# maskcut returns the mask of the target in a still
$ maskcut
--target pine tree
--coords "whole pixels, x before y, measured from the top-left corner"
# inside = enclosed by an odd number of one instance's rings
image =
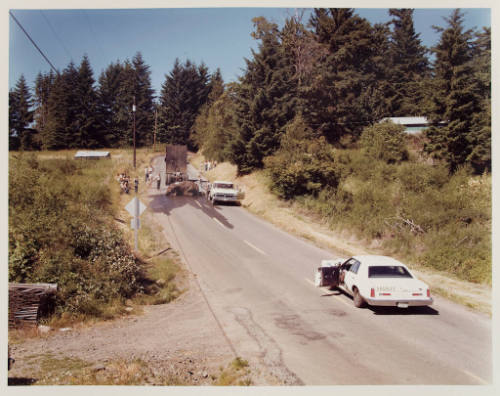
[[[480,111],[473,115],[469,140],[473,148],[466,161],[470,163],[476,172],[491,171],[491,28],[483,28],[483,32],[477,32],[475,41],[473,43],[473,63],[476,91],[480,98]]]
[[[428,61],[426,57],[427,49],[422,45],[418,34],[414,31],[413,16],[413,9],[390,9],[389,14],[394,17],[391,22],[393,29],[391,35],[389,54],[391,66],[391,75],[390,79],[393,95],[391,99],[391,114],[394,116],[399,116],[422,115],[423,92],[422,87],[423,80],[428,76],[429,72]]]
[[[94,85],[95,81],[93,77],[93,73],[87,56],[85,55],[82,60],[78,70],[78,76],[77,83],[74,89],[76,104],[75,117],[72,123],[74,126],[74,144],[78,148],[89,148],[102,146],[103,142],[98,135],[97,94]]]
[[[449,23],[447,28],[434,27],[441,35],[440,41],[432,50],[436,56],[434,67],[434,95],[432,99],[432,106],[429,116],[435,122],[446,121],[448,126],[440,128],[435,127],[428,130],[427,135],[430,141],[426,148],[434,157],[441,158],[447,161],[452,171],[456,170],[460,165],[465,164],[476,146],[483,143],[475,141],[475,137],[470,133],[474,125],[473,119],[475,115],[481,112],[481,98],[477,91],[477,84],[475,77],[473,63],[472,30],[463,31],[463,15],[458,8],[449,18],[444,19]]]
[[[123,67],[120,62],[116,62],[109,65],[101,74],[99,78],[99,85],[97,93],[98,97],[98,107],[100,135],[100,139],[105,147],[118,147],[120,143],[121,133],[117,115],[119,111],[118,97],[123,77]]]
[[[330,143],[340,143],[347,142],[358,138],[364,126],[376,121],[374,106],[378,107],[383,101],[383,92],[377,88],[379,84],[376,77],[380,72],[374,58],[379,38],[368,21],[355,14],[353,9],[315,9],[310,19],[310,24],[318,42],[328,50],[328,55],[317,64],[312,82],[308,88],[305,97],[304,118],[310,127],[326,137]],[[383,109],[378,109],[378,113],[383,113]]]
[[[160,104],[158,117],[159,129],[159,141],[172,144],[187,144],[190,149],[196,149],[196,141],[190,136],[193,132],[193,125],[202,107],[208,99],[210,88],[208,70],[203,64],[198,67],[188,59],[183,65],[177,58],[171,72],[167,75],[162,87],[160,98]]]
[[[48,113],[46,125],[41,135],[43,149],[52,149],[76,148],[75,138],[77,126],[75,122],[78,112],[78,100],[75,89],[78,83],[78,72],[72,60],[65,69],[55,79],[48,100]]]
[[[275,152],[279,147],[281,136],[284,132],[285,126],[294,116],[297,109],[297,84],[293,82],[295,63],[291,53],[287,52],[280,39],[280,33],[276,24],[268,22],[264,17],[253,18],[255,31],[251,36],[260,41],[258,52],[252,51],[253,60],[246,60],[247,66],[246,72],[240,80],[237,96],[237,116],[239,133],[232,146],[233,161],[238,167],[238,173],[246,173],[263,166],[263,158]]]
[[[33,120],[32,102],[30,90],[23,75],[21,75],[14,89],[9,92],[9,145],[10,149],[15,149],[20,148],[25,150],[32,149],[33,136],[32,135],[32,130],[28,128]]]
[[[34,116],[35,126],[39,134],[42,135],[45,128],[48,116],[48,106],[49,98],[55,78],[53,71],[52,70],[48,73],[39,73],[36,78],[35,83],[34,99],[35,111]]]
[[[136,137],[138,146],[147,145],[151,145],[153,141],[154,105],[154,91],[151,84],[150,74],[151,76],[150,68],[144,61],[141,53],[137,52],[133,58],[132,63],[134,74],[134,80],[136,111]]]

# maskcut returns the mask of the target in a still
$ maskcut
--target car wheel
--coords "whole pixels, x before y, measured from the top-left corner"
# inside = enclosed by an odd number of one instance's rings
[[[353,291],[353,299],[355,307],[359,308],[364,307],[365,303],[365,302],[361,296],[357,288],[354,288]]]

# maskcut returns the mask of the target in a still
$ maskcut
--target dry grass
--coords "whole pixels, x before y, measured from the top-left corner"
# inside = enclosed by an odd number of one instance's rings
[[[321,247],[338,251],[345,256],[369,254],[388,254],[382,250],[371,240],[360,240],[352,234],[331,229],[317,217],[306,213],[296,205],[290,204],[281,200],[271,193],[268,187],[268,181],[263,171],[258,171],[242,177],[237,177],[236,166],[226,163],[221,163],[214,169],[206,173],[206,177],[212,181],[217,179],[232,181],[241,187],[245,192],[245,197],[241,204],[250,211],[286,231],[310,241]],[[491,315],[492,294],[490,287],[453,278],[449,275],[421,267],[413,268],[417,276],[427,283],[435,293],[461,304]],[[205,158],[200,154],[192,154],[189,159],[192,165],[201,167]]]

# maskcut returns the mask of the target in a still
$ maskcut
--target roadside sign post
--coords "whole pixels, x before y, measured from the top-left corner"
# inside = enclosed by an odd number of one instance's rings
[[[135,188],[136,196],[127,204],[125,208],[128,212],[133,218],[131,222],[131,226],[134,230],[135,242],[135,250],[138,251],[138,230],[140,226],[140,222],[139,217],[147,207],[138,199],[137,195],[139,182],[136,178],[134,182],[135,184]]]
[[[135,184],[135,194],[136,198],[134,215],[135,225],[135,233],[134,231],[135,237],[135,250],[138,251],[138,230],[139,226],[138,222],[139,216],[139,199],[137,198],[138,190],[138,186],[139,182],[137,177],[134,182]]]

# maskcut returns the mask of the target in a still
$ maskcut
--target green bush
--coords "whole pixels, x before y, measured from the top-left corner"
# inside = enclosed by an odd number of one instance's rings
[[[327,144],[324,138],[315,138],[300,116],[298,116],[287,126],[286,131],[282,138],[280,149],[273,155],[263,160],[271,181],[271,189],[279,196],[285,199],[290,199],[297,196],[310,194],[316,196],[324,188],[337,188],[340,176],[340,172],[335,160],[333,148]]]
[[[364,129],[361,135],[359,143],[365,153],[372,158],[382,160],[388,163],[398,163],[408,159],[408,152],[406,146],[406,137],[404,131],[404,126],[396,124],[390,121],[376,124]]]
[[[69,160],[47,160],[39,163],[34,157],[20,155],[11,157],[9,171],[9,280],[17,282],[46,282],[58,284],[58,310],[97,316],[104,312],[105,305],[113,301],[127,299],[142,288],[138,280],[141,274],[140,267],[120,233],[109,220],[112,211],[109,186],[103,182],[111,170],[103,163],[86,162],[82,164]]]

